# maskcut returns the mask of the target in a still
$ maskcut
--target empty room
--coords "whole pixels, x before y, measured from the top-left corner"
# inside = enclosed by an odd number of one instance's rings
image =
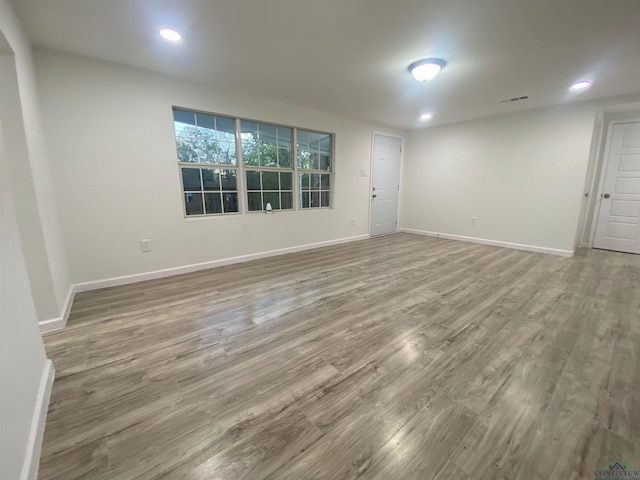
[[[640,479],[640,3],[636,0],[91,0],[0,0],[0,480],[149,479],[246,480],[548,480]]]

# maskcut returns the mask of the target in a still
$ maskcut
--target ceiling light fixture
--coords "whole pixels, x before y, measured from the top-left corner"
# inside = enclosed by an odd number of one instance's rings
[[[412,63],[408,68],[412,75],[419,81],[428,81],[433,79],[447,63],[443,60],[435,58],[427,58]]]
[[[433,116],[433,114],[429,113],[425,113],[420,116],[420,121],[426,121],[430,120]]]
[[[570,88],[570,90],[575,91],[580,91],[585,90],[591,87],[591,82],[587,81],[581,81],[574,83]]]
[[[176,42],[180,41],[182,37],[181,36],[177,31],[167,28],[162,28],[159,32],[161,36],[167,40],[171,41]]]

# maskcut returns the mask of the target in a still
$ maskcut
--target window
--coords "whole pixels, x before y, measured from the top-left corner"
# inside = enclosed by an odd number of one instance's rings
[[[255,211],[266,210],[269,204],[273,210],[284,210],[293,208],[293,195],[292,128],[242,120],[241,128],[242,157],[246,175],[247,205],[248,211]]]
[[[281,210],[327,207],[332,205],[332,183],[333,135],[249,120],[178,109],[173,110],[177,153],[185,212],[186,216],[221,215],[246,211]],[[241,210],[241,193],[245,196],[246,206]]]
[[[178,159],[181,169],[182,188],[186,215],[208,215],[238,212],[237,166],[235,136],[235,121],[231,118],[178,110],[174,110],[174,122]]]
[[[331,203],[331,179],[332,137],[328,134],[301,130],[297,130],[297,159],[299,194],[299,208],[329,207]]]
[[[236,171],[232,169],[220,169],[188,168],[182,167],[182,181],[185,200],[186,215],[206,215],[238,212],[238,199]]]

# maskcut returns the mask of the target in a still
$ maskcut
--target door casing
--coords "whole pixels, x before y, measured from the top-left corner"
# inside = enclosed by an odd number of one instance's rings
[[[611,146],[613,131],[615,125],[631,123],[640,123],[640,117],[634,117],[626,119],[618,119],[609,121],[607,129],[605,144],[603,151],[601,164],[597,170],[599,177],[598,184],[598,188],[596,192],[596,201],[591,218],[591,226],[589,234],[588,248],[593,248],[598,219],[602,202],[602,196],[604,193],[604,187],[611,148]]]
[[[372,213],[372,197],[371,199],[373,185],[374,155],[375,136],[378,135],[401,139],[400,169],[399,176],[399,185],[398,202],[396,216],[399,224],[399,218],[401,199],[402,186],[405,146],[405,140],[403,136],[393,133],[377,130],[372,130],[371,143],[369,178],[368,201],[369,208],[368,223],[368,234],[371,239],[371,227],[372,223],[371,219]],[[399,225],[395,228],[397,233]]]

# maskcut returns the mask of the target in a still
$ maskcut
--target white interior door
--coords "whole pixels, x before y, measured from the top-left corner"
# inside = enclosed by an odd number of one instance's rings
[[[373,142],[373,160],[370,233],[371,236],[382,235],[396,232],[397,222],[398,201],[401,155],[402,140],[398,138],[375,134]]]
[[[613,125],[605,171],[605,175],[594,241],[594,247],[604,249],[640,254],[640,123],[627,123]]]

